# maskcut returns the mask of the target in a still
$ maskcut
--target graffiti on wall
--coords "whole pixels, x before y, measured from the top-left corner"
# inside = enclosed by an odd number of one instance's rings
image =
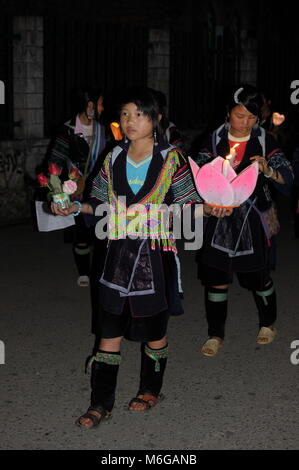
[[[19,149],[14,149],[10,147],[10,148],[0,150],[0,198],[1,202],[0,207],[0,224],[14,220],[17,220],[28,216],[28,192],[26,191],[24,178],[25,172],[24,167],[26,154],[27,153]]]
[[[8,190],[17,187],[24,186],[24,154],[21,150],[15,149],[8,149],[5,151],[0,151],[0,190]]]

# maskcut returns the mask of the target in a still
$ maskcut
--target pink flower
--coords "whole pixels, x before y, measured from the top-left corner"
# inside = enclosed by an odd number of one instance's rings
[[[70,195],[74,193],[77,189],[77,185],[74,181],[70,180],[64,181],[62,189],[64,193]]]
[[[36,176],[36,177],[40,186],[44,186],[43,187],[48,185],[49,183],[49,179],[42,173],[41,173]]]
[[[50,175],[60,175],[62,170],[61,169],[56,163],[51,163],[48,168],[49,170]]]
[[[74,167],[76,168],[72,168],[69,173],[69,177],[71,180],[75,180],[78,179],[79,175],[79,171],[78,168]]]

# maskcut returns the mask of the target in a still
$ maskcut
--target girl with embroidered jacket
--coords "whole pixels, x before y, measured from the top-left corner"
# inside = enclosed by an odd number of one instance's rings
[[[189,167],[181,154],[161,138],[159,124],[161,117],[159,106],[153,94],[147,89],[134,91],[124,98],[120,111],[120,124],[125,138],[106,158],[100,173],[94,180],[90,201],[86,204],[82,204],[81,213],[94,214],[98,205],[105,203],[112,209],[118,208],[125,217],[126,236],[122,234],[116,218],[110,226],[109,239],[107,253],[100,280],[100,292],[101,312],[99,324],[99,333],[101,338],[98,351],[93,358],[91,368],[91,405],[87,412],[78,419],[77,424],[86,428],[95,427],[103,419],[110,416],[114,403],[118,370],[121,359],[120,353],[121,339],[125,337],[142,343],[140,383],[137,395],[129,402],[129,410],[142,411],[155,405],[162,396],[160,393],[168,355],[168,346],[166,332],[169,314],[177,315],[183,313],[178,290],[176,266],[174,255],[176,251],[175,242],[172,231],[163,231],[156,218],[152,213],[140,222],[151,224],[150,236],[135,238],[140,233],[130,218],[127,208],[137,205],[149,209],[154,204],[180,204],[202,202],[195,189]],[[204,211],[222,217],[229,215],[231,211],[204,206]],[[61,215],[78,212],[78,205],[74,204],[68,209],[62,210],[53,206],[54,211]]]
[[[255,88],[245,84],[235,92],[229,103],[226,123],[214,131],[205,148],[199,152],[196,162],[201,166],[219,155],[223,157],[231,153],[233,147],[235,152],[232,166],[238,174],[255,160],[259,163],[259,174],[256,187],[250,199],[234,210],[232,216],[218,221],[213,216],[208,220],[205,230],[203,247],[198,254],[198,274],[205,288],[205,303],[209,337],[203,346],[202,353],[207,356],[214,356],[223,342],[225,325],[227,314],[228,288],[232,280],[233,273],[236,273],[241,286],[248,289],[252,292],[259,314],[259,331],[256,341],[261,344],[269,343],[275,338],[276,330],[273,325],[276,319],[276,295],[269,267],[269,243],[271,235],[268,228],[265,217],[273,209],[269,184],[284,194],[289,194],[293,179],[290,165],[272,136],[259,126],[258,122],[263,104],[263,99]]]

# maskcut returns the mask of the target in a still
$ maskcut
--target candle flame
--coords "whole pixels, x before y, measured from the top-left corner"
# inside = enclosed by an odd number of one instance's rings
[[[121,131],[119,123],[115,122],[112,122],[110,125],[111,130],[116,141],[122,140],[123,136]]]
[[[235,148],[239,146],[239,143],[236,143],[230,150],[230,152],[226,157],[227,160],[230,160],[232,157],[234,153]]]

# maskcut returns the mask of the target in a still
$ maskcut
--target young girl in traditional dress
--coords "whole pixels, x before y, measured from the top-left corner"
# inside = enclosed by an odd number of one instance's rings
[[[164,230],[157,222],[157,218],[149,212],[146,217],[151,227],[150,235],[136,238],[136,228],[125,211],[126,236],[120,235],[118,224],[110,225],[109,239],[107,253],[100,280],[100,293],[101,311],[99,325],[101,337],[98,352],[92,357],[91,376],[91,404],[86,413],[77,420],[78,425],[85,428],[97,426],[101,420],[110,416],[114,405],[118,371],[121,360],[121,342],[123,338],[142,342],[140,382],[136,396],[129,403],[129,411],[141,411],[151,408],[162,398],[161,391],[168,355],[168,342],[166,333],[169,316],[183,313],[178,290],[176,264],[174,256],[176,248],[172,230]],[[195,189],[189,168],[184,158],[178,150],[161,139],[159,123],[161,116],[158,103],[152,93],[148,89],[136,91],[125,98],[120,110],[120,123],[125,139],[108,154],[100,172],[93,182],[92,196],[88,203],[82,205],[75,203],[68,209],[63,210],[53,205],[53,211],[60,215],[82,212],[86,214],[94,214],[98,204],[108,203],[111,208],[120,208],[124,211],[137,204],[148,209],[154,205],[196,203],[202,202]],[[204,206],[204,211],[222,217],[230,213],[225,210],[212,208]]]
[[[240,285],[252,292],[258,310],[259,320],[259,330],[256,340],[259,344],[268,344],[274,340],[276,333],[275,323],[277,312],[275,287],[270,275],[270,244],[271,232],[267,223],[271,218],[273,209],[270,190],[270,184],[285,195],[289,193],[293,180],[291,167],[273,136],[266,132],[259,125],[263,100],[257,89],[246,84],[235,91],[228,104],[226,123],[214,131],[205,148],[200,151],[196,161],[201,166],[211,161],[218,156],[226,157],[234,149],[233,169],[238,174],[254,161],[258,161],[260,171],[255,189],[249,200],[234,209],[232,216],[219,221],[214,216],[207,220],[203,246],[198,255],[199,276],[205,288],[205,303],[209,337],[203,346],[202,353],[207,356],[215,356],[224,339],[228,300],[228,290],[233,278],[233,273],[237,275]]]

